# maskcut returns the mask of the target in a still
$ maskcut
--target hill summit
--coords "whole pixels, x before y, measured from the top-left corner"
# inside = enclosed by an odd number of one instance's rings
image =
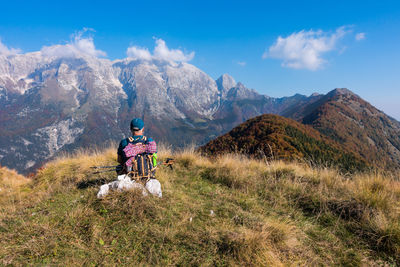
[[[102,265],[124,265],[133,266],[144,265],[221,266],[225,265],[262,266],[315,265],[368,266],[400,264],[400,215],[398,210],[400,199],[400,182],[393,177],[376,174],[360,174],[344,177],[335,171],[327,168],[312,168],[306,164],[272,161],[267,164],[263,161],[251,159],[238,155],[225,155],[214,158],[203,157],[191,149],[173,153],[162,148],[159,156],[161,160],[172,156],[176,161],[173,169],[160,167],[156,171],[163,188],[163,197],[144,197],[138,191],[112,192],[103,199],[97,199],[96,194],[100,185],[116,178],[115,173],[92,174],[91,165],[111,165],[116,163],[115,147],[104,151],[84,151],[49,162],[28,182],[10,184],[6,180],[11,172],[0,170],[0,188],[9,192],[8,198],[0,198],[0,265],[72,265],[79,266]]]
[[[211,141],[199,149],[209,155],[214,155],[228,153],[240,153],[254,156],[259,158],[291,160],[305,160],[309,162],[320,164],[325,164],[336,166],[343,170],[349,171],[362,170],[367,168],[367,163],[360,157],[356,156],[337,143],[330,139],[311,127],[281,116],[270,114],[266,114],[251,119],[234,128],[230,132]]]
[[[303,110],[300,122],[311,126],[327,136],[340,143],[364,159],[371,164],[388,169],[400,169],[400,123],[394,119],[388,116],[349,90],[343,88],[333,90],[318,101],[311,105],[306,106]]]

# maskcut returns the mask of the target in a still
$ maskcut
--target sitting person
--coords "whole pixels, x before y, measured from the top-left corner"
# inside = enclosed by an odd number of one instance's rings
[[[118,148],[118,162],[123,166],[118,172],[118,178],[116,181],[103,185],[97,195],[98,199],[109,193],[108,192],[110,188],[114,189],[123,190],[134,188],[142,189],[143,195],[147,195],[147,191],[162,198],[161,185],[155,177],[155,171],[157,164],[157,148],[154,140],[143,135],[144,129],[144,123],[140,118],[136,118],[131,121],[130,129],[131,127],[132,136],[121,141]]]

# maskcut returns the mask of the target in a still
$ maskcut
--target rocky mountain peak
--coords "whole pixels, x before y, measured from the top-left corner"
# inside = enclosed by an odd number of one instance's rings
[[[229,90],[233,87],[236,86],[236,82],[233,77],[227,74],[224,74],[220,76],[216,81],[218,89],[221,93],[223,97],[224,97]]]
[[[261,95],[257,93],[254,89],[250,89],[246,87],[240,82],[238,82],[236,86],[231,88],[227,93],[227,98],[230,100],[250,99],[256,99],[261,97]]]
[[[352,151],[376,166],[388,168],[399,168],[400,164],[400,128],[398,123],[351,91],[345,88],[336,88],[315,102],[311,102],[301,109],[307,112],[301,112],[306,115],[300,119],[301,122],[312,126],[322,133],[344,145]]]
[[[346,88],[335,88],[335,89],[331,91],[326,95],[331,96],[355,96],[357,95],[350,90]]]
[[[246,88],[244,84],[240,82],[238,82],[236,86],[238,89],[246,89]]]

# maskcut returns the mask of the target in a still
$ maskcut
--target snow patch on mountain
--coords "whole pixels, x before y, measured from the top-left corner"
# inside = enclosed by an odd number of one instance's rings
[[[53,156],[54,154],[64,146],[68,144],[72,144],[79,135],[83,133],[84,129],[76,126],[77,121],[73,119],[68,119],[59,122],[53,125],[38,129],[34,134],[35,135],[41,137],[45,142],[49,153],[49,157]]]
[[[22,137],[21,136],[22,143],[23,141],[24,146],[27,146],[33,144],[33,143]]]

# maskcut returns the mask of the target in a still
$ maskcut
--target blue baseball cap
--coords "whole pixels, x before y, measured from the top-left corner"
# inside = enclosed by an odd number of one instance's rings
[[[142,119],[138,118],[134,118],[131,122],[130,126],[131,130],[138,131],[142,129],[143,129],[144,125],[144,123]]]

